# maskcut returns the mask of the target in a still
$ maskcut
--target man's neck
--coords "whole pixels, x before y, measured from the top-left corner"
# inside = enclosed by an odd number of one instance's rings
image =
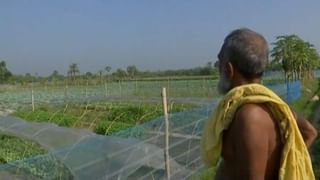
[[[239,78],[234,81],[232,86],[233,88],[239,86],[243,85],[250,84],[254,83],[261,84],[261,79],[259,78],[257,78],[249,80],[243,78]]]

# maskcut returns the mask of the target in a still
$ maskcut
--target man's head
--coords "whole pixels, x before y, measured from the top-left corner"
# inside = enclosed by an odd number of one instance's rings
[[[219,68],[220,76],[218,87],[219,92],[223,94],[227,93],[230,89],[234,87],[239,85],[244,84],[255,82],[260,82],[262,76],[268,60],[268,46],[267,42],[262,35],[258,33],[246,28],[241,28],[233,31],[225,38],[224,43],[218,55],[219,60],[218,63]]]

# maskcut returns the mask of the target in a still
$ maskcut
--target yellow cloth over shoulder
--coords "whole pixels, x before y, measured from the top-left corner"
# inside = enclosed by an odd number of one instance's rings
[[[222,132],[227,129],[232,121],[236,110],[242,105],[248,103],[262,103],[266,104],[277,121],[280,128],[281,137],[284,145],[281,157],[281,163],[279,173],[279,180],[303,180],[301,179],[311,180],[315,179],[315,178],[312,168],[311,160],[306,146],[300,133],[295,119],[288,105],[272,91],[260,84],[249,84],[236,87],[229,91],[222,99],[208,121],[202,136],[201,148],[201,152],[203,160],[207,166],[211,167],[216,165],[220,157],[222,149]]]

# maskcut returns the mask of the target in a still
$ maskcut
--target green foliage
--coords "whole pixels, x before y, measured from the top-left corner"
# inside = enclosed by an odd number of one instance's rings
[[[319,154],[320,150],[320,138],[318,135],[318,137],[315,141],[314,145],[313,146],[312,152],[313,156],[313,166],[316,177],[320,178],[320,152]],[[320,134],[320,130],[318,130],[318,134]]]
[[[292,103],[292,107],[297,110],[298,110],[299,113],[303,114],[303,116],[309,118],[307,119],[311,119],[313,118],[313,114],[315,111],[318,106],[319,108],[320,103],[316,101],[311,101],[312,97],[320,92],[319,80],[304,80],[302,82],[301,97],[297,100]]]
[[[5,61],[1,61],[0,64],[0,83],[4,83],[8,81],[8,80],[12,75],[12,73],[8,70],[6,66],[6,62]]]
[[[269,63],[268,63],[266,67],[266,71],[281,71],[282,70],[282,66],[281,63],[275,62],[277,61],[273,61]]]
[[[309,79],[313,78],[313,71],[319,66],[320,58],[318,53],[312,44],[305,41],[296,35],[290,35],[286,36],[278,36],[275,43],[273,43],[274,47],[271,52],[271,56],[273,59],[271,63],[271,67],[277,67],[281,64],[283,70],[285,74],[285,78],[289,80],[306,78]]]
[[[122,130],[131,127],[132,125],[121,122],[109,121],[101,121],[99,122],[98,122],[95,128],[95,132],[98,134],[107,135],[109,135],[120,130]]]
[[[113,76],[117,78],[115,79],[123,79],[127,76],[127,72],[126,71],[121,69],[122,68],[119,68],[115,71],[117,72],[112,73]]]
[[[64,165],[52,156],[41,156],[48,153],[47,151],[37,144],[31,141],[5,135],[0,135],[0,164],[7,164],[8,173],[13,174],[17,177],[23,177],[23,179],[72,179],[72,175]],[[23,160],[30,159],[27,161]]]
[[[61,80],[59,81],[63,80],[64,76],[60,74],[59,73],[57,70],[54,70],[50,76],[49,75],[48,80],[54,81]]]
[[[47,150],[45,150],[38,145],[34,143],[31,141],[24,140],[17,138],[5,135],[0,135],[0,164],[1,164],[13,161],[26,159],[26,158],[41,154],[45,154]]]
[[[131,79],[135,77],[137,74],[138,76],[139,71],[135,65],[130,65],[128,66],[127,67],[126,72]]]
[[[129,129],[127,129],[123,131],[119,131],[112,134],[113,135],[117,137],[128,138],[138,138],[144,135],[145,131],[145,129],[141,126],[134,126]]]
[[[313,80],[306,80],[302,82],[302,94],[300,98],[291,105],[295,109],[305,117],[309,119],[314,121],[313,123],[317,128],[320,135],[320,124],[316,124],[316,123],[320,123],[318,120],[318,122],[313,120],[315,111],[319,108],[320,103],[317,101],[311,101],[311,98],[315,95],[319,95],[320,91],[320,80],[318,79],[317,81]],[[313,162],[313,166],[316,177],[316,178],[320,178],[320,153],[319,155],[320,149],[320,137],[318,136],[311,148],[311,155]]]
[[[68,114],[53,112],[42,110],[37,110],[33,112],[29,110],[20,110],[15,112],[11,115],[27,120],[35,122],[51,122],[61,126],[71,127],[73,124],[77,119],[75,116]]]
[[[217,79],[218,75],[218,69],[214,66],[212,61],[208,62],[204,65],[188,69],[165,70],[151,71],[148,70],[144,71],[139,70],[135,65],[130,65],[125,69],[119,68],[112,73],[111,72],[111,66],[105,66],[105,68],[99,70],[99,73],[87,72],[80,73],[78,64],[74,63],[70,64],[67,72],[67,76],[60,74],[57,70],[53,70],[51,74],[46,77],[40,76],[36,73],[27,73],[24,75],[16,75],[12,73],[6,69],[6,65],[3,60],[0,64],[0,80],[4,79],[12,84],[18,84],[25,85],[29,83],[34,82],[35,84],[44,82],[57,85],[58,84],[64,86],[67,82],[71,85],[78,85],[80,84],[85,85],[87,80],[91,80],[91,84],[98,84],[102,85],[106,82],[116,82],[120,80],[126,80],[138,79],[161,78],[165,78],[172,77],[175,79],[180,79],[181,77],[184,79],[194,79],[196,76],[196,79],[202,79],[204,75],[212,78]],[[105,79],[103,78],[102,73],[105,72]]]
[[[74,63],[73,63],[69,65],[68,75],[72,81],[75,81],[77,73],[80,73],[78,66],[78,64]]]
[[[31,159],[28,159],[28,161],[19,161],[11,162],[7,171],[8,172],[15,175],[15,177],[18,176],[23,177],[23,179],[50,179],[69,180],[74,179],[73,176],[66,166],[58,160],[53,156],[49,155],[42,156],[40,155],[41,156],[36,156]]]
[[[113,79],[122,79],[127,78],[132,79],[133,77],[137,78],[137,77],[141,78],[142,77],[157,77],[180,76],[217,76],[218,72],[218,69],[214,66],[212,62],[208,62],[206,65],[189,69],[168,70],[160,71],[139,71],[137,67],[134,65],[129,65],[126,70],[124,70],[120,68],[115,71],[112,75]]]
[[[106,106],[97,108],[101,110],[102,107],[108,109],[111,113],[110,113],[100,121],[96,124],[95,132],[99,134],[110,134],[126,128],[132,127],[135,125],[141,124],[147,121],[155,118],[162,115],[162,107],[158,104],[147,103],[139,104],[126,103],[122,104],[109,105],[109,109]],[[184,105],[184,106],[180,104],[175,106],[170,111],[175,112],[192,107],[191,105]],[[135,129],[133,133],[136,135],[141,135],[142,132]]]
[[[71,105],[67,108],[63,107],[58,107],[40,106],[33,112],[28,109],[21,109],[13,113],[12,115],[29,121],[38,122],[49,122],[54,123],[60,126],[86,128],[90,129],[99,134],[109,135],[115,132],[144,123],[162,115],[162,105],[155,103],[93,103],[95,104],[79,105],[75,104]],[[169,107],[170,112],[178,112],[193,107],[193,105],[187,104],[175,104]],[[138,132],[134,134],[142,134]]]

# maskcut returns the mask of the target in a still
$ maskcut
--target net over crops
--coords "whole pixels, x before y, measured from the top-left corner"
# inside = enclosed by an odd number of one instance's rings
[[[54,124],[50,123],[27,122],[21,119],[13,117],[0,117],[0,133],[18,138],[31,140],[47,150],[47,153],[22,159],[17,161],[12,161],[0,166],[0,176],[4,177],[20,179],[81,179],[85,180],[90,179],[161,179],[165,178],[164,140],[164,124],[163,117],[158,117],[143,124],[113,133],[110,136],[98,135],[88,130],[84,129],[60,127]],[[219,100],[211,97],[210,101],[198,101],[195,99],[189,99],[192,104],[196,102],[202,106],[175,113],[171,113],[169,116],[170,125],[169,130],[170,134],[169,143],[170,168],[172,179],[186,179],[194,177],[196,173],[203,168],[199,152],[199,147],[200,139],[204,124],[210,114]],[[279,95],[284,97],[286,94],[286,85],[278,85],[272,87]],[[189,101],[186,97],[185,101]]]

